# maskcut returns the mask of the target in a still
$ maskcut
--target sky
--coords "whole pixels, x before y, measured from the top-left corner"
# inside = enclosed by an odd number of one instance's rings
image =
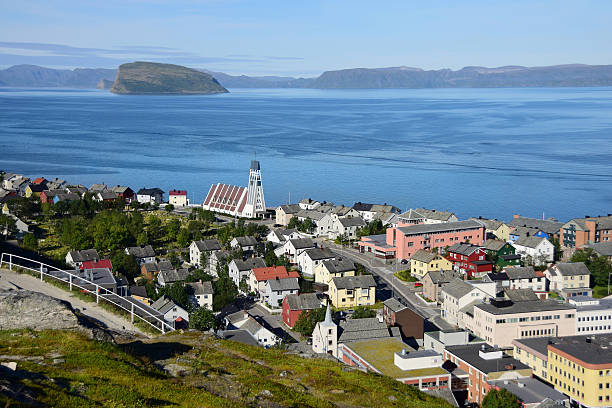
[[[232,74],[295,76],[313,77],[325,71],[345,68],[407,66],[429,69],[459,69],[465,66],[495,66],[514,65],[537,66],[575,63],[612,64],[612,1],[606,0],[511,0],[362,1],[358,0],[252,0],[0,0],[0,68],[20,64],[32,64],[58,68],[90,67],[115,68],[122,63],[141,60],[173,63]]]

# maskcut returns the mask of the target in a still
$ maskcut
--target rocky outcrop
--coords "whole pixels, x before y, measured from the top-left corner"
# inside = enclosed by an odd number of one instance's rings
[[[0,330],[15,329],[23,329],[25,328],[37,330],[56,329],[75,329],[80,327],[79,320],[69,303],[40,293],[24,290],[13,290],[9,291],[0,291]]]
[[[118,70],[116,79],[110,91],[119,94],[207,94],[228,93],[227,89],[222,86],[209,74],[182,66],[177,65],[146,62],[135,62],[121,65]]]

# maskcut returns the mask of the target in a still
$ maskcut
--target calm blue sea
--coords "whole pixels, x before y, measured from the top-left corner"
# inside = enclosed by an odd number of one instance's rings
[[[210,96],[120,96],[97,90],[19,89],[0,89],[0,169],[32,176],[59,177],[89,186],[93,183],[126,184],[134,188],[151,187],[187,189],[191,202],[201,202],[212,182],[247,185],[249,162],[255,155],[261,162],[264,188],[268,206],[308,197],[351,205],[354,201],[391,203],[403,209],[420,206],[455,211],[460,217],[481,216],[510,219],[515,212],[525,216],[568,218],[612,213],[612,88],[444,89],[410,90],[373,90],[233,89],[229,94]]]

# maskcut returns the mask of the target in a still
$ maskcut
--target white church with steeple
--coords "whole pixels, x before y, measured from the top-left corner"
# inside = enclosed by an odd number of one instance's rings
[[[219,183],[211,186],[203,204],[203,209],[234,216],[248,218],[256,218],[261,217],[266,213],[266,208],[259,161],[252,159],[249,174],[248,187],[243,187]]]
[[[314,352],[319,353],[328,353],[337,358],[338,356],[338,347],[337,343],[338,335],[338,326],[333,321],[331,315],[331,310],[328,303],[324,321],[317,323],[312,334],[312,347]]]

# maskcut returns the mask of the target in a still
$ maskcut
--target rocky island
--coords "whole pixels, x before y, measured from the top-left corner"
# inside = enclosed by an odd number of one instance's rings
[[[110,91],[117,94],[215,94],[228,92],[216,79],[209,74],[178,65],[147,62],[134,62],[120,65],[115,81]]]

